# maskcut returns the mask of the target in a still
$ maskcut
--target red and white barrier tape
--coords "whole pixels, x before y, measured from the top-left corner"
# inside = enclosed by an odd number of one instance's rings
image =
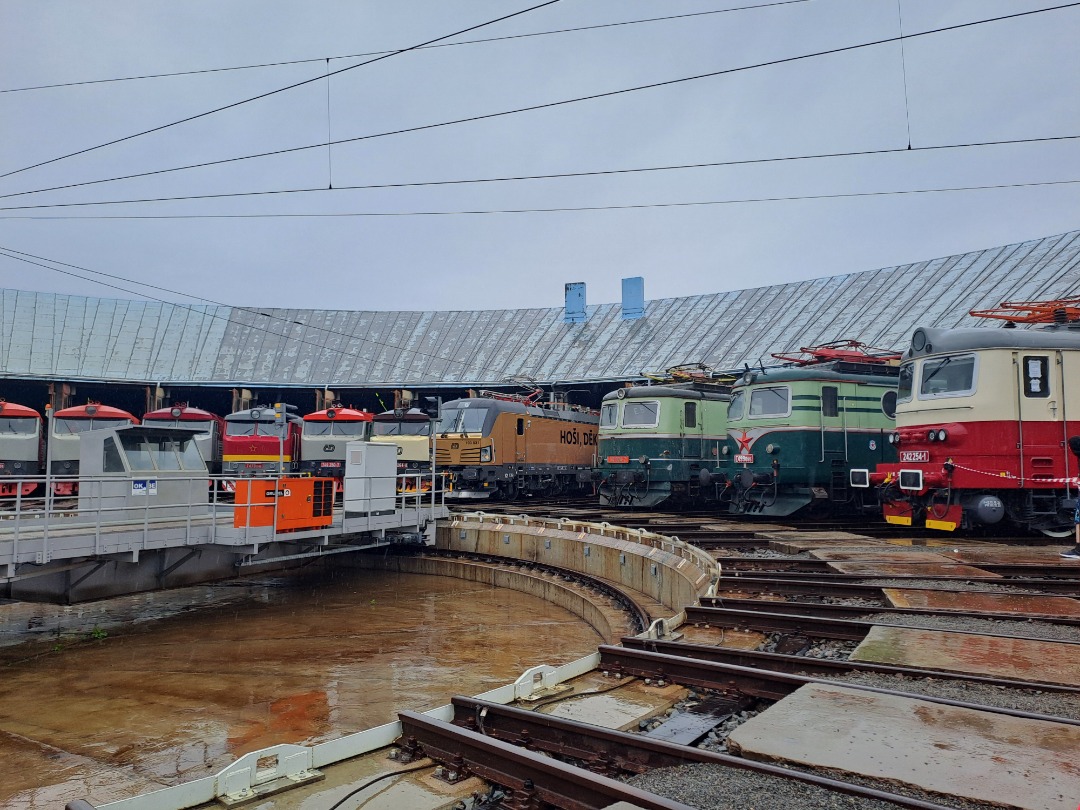
[[[1039,478],[1035,479],[1031,476],[1021,477],[1008,472],[993,472],[975,469],[951,462],[948,462],[956,469],[962,470],[973,473],[1011,480],[1036,480],[1041,483],[1057,483],[1066,484],[1074,489],[1080,486],[1080,477],[1058,478]]]

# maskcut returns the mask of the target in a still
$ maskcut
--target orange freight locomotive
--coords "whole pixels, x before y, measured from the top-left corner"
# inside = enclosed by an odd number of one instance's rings
[[[528,395],[513,395],[482,391],[477,396],[444,403],[434,436],[437,466],[451,475],[451,490],[446,497],[461,498],[497,498],[513,500],[526,494],[548,496],[591,488],[591,469],[596,464],[598,412],[554,400],[540,402],[541,392],[537,390]]]

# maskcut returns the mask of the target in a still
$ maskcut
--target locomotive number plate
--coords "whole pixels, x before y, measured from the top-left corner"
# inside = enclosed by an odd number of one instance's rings
[[[736,454],[734,457],[734,462],[741,464],[751,464],[754,462],[754,458],[753,454],[745,453],[747,454]]]
[[[628,464],[630,460],[628,456],[608,456],[606,460],[610,464]]]
[[[900,462],[904,463],[919,462],[929,462],[929,451],[923,450],[919,451],[900,451]]]
[[[323,462],[322,466],[328,468],[341,468],[341,461],[335,461],[333,462]]]

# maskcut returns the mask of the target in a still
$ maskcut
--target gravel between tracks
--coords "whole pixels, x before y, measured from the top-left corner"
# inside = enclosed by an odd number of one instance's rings
[[[959,580],[879,579],[868,579],[863,584],[884,588],[927,589],[974,592],[1002,592],[1012,594],[1026,594],[1039,595],[1041,591],[1010,586],[1004,581],[997,583],[976,582]]]
[[[718,765],[696,764],[658,769],[632,777],[626,781],[634,786],[703,810],[840,810],[846,808],[858,808],[862,810],[896,810],[900,805],[887,801],[854,797],[786,778]],[[936,803],[961,810],[991,810],[991,805],[949,797],[932,796],[916,789],[898,787],[868,780],[849,779],[852,783]]]
[[[990,707],[1017,710],[1080,721],[1080,694],[1066,694],[1032,690],[1005,688],[953,679],[943,676],[939,678],[914,677],[873,673],[854,672],[833,677],[819,674],[802,673],[842,683],[857,684],[979,704]]]
[[[1080,643],[1080,626],[1060,625],[1032,620],[997,620],[944,615],[940,616],[917,616],[901,614],[869,614],[859,617],[859,621],[867,621],[882,625],[921,627],[949,631],[1034,638],[1042,640]]]

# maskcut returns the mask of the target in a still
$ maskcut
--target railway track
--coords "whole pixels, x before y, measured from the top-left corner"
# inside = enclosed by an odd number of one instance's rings
[[[1017,559],[1008,552],[1019,545],[980,538],[978,566],[943,559],[935,572],[890,557],[888,569],[874,574],[841,573],[830,562],[799,553],[775,554],[788,534],[805,540],[818,534],[859,547],[865,527],[770,525],[765,532],[732,520],[730,531],[716,515],[651,515],[619,523],[664,533],[715,551],[723,571],[712,595],[685,607],[684,634],[666,638],[629,637],[598,648],[601,669],[614,691],[628,683],[683,689],[689,702],[707,707],[687,710],[681,705],[640,722],[641,734],[546,714],[547,706],[501,706],[455,696],[453,720],[443,723],[402,712],[404,757],[432,756],[453,774],[475,774],[498,786],[500,798],[487,808],[592,808],[623,800],[641,807],[682,807],[652,794],[647,798],[633,792],[675,778],[679,784],[700,779],[726,785],[751,775],[777,780],[776,796],[790,795],[783,784],[853,797],[858,806],[947,807],[1033,806],[985,795],[981,800],[937,788],[872,776],[870,767],[823,768],[795,759],[763,764],[748,728],[809,690],[821,701],[839,689],[845,700],[897,701],[919,706],[918,711],[958,713],[966,722],[1042,724],[1080,737],[1080,680],[1063,683],[1052,665],[1003,672],[971,670],[943,661],[937,666],[864,660],[852,655],[882,632],[916,633],[922,647],[970,641],[994,650],[1033,644],[1067,661],[1080,660],[1080,618],[1075,598],[1080,592],[1080,567]],[[529,502],[503,511],[510,515],[543,513],[575,520],[610,520],[610,509]],[[928,594],[929,606],[896,606],[887,592]],[[920,538],[890,530],[872,538],[877,544],[893,536],[921,546]],[[934,607],[933,599],[995,603]],[[869,707],[858,723],[870,722],[888,703]],[[759,801],[754,807],[790,806]],[[590,700],[586,693],[568,699]]]

